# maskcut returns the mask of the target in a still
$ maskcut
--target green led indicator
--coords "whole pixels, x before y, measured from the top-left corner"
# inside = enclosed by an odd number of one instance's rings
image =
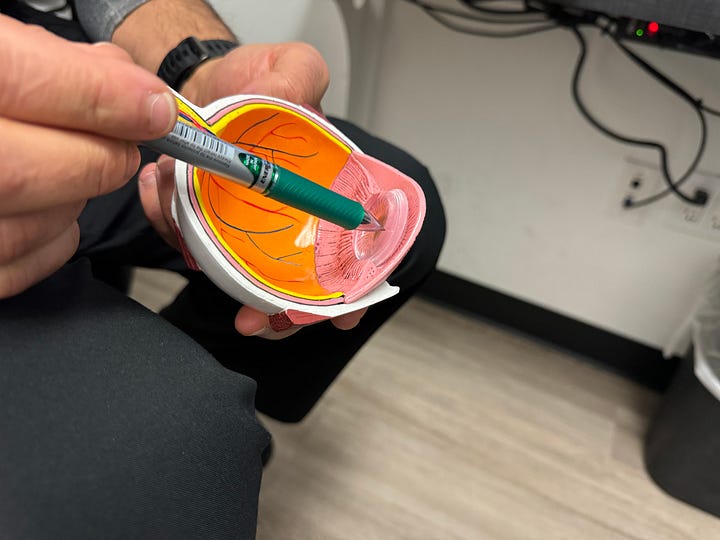
[[[643,37],[644,33],[644,30],[640,28],[636,29],[635,33],[637,37]]]

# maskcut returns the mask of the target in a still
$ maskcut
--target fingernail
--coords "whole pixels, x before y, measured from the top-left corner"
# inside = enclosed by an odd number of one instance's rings
[[[138,182],[143,185],[150,185],[155,181],[156,175],[155,171],[150,168],[151,167],[147,167],[142,170],[138,178]]]
[[[152,94],[147,98],[147,104],[150,121],[150,129],[155,133],[166,133],[171,129],[177,120],[177,114],[175,98],[168,92]]]
[[[167,155],[161,155],[157,162],[157,166],[156,168],[158,180],[164,175],[166,176],[170,176],[174,174],[175,164],[175,160]]]

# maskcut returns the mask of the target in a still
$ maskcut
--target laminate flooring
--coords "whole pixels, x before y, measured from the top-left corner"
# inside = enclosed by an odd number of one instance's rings
[[[275,440],[275,453],[266,470],[261,488],[258,540],[384,539],[493,540],[547,539],[720,540],[720,520],[669,496],[654,484],[642,466],[642,442],[645,429],[661,398],[656,393],[539,341],[417,298],[409,302],[360,352],[302,424],[284,424],[262,417]],[[159,273],[140,271],[132,294],[155,310],[162,304],[163,293],[181,286]]]

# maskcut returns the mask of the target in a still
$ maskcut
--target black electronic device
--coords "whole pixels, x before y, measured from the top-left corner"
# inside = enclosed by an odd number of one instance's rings
[[[606,26],[606,31],[612,33],[615,37],[701,55],[720,58],[720,3],[709,0],[542,0],[538,2],[528,1],[528,6],[541,5],[546,12],[581,17],[606,17],[612,22]]]
[[[661,25],[665,25],[679,29],[693,31],[711,35],[720,35],[720,3],[713,0],[551,0],[546,3],[560,4],[568,7],[602,13],[615,18],[630,19],[645,21],[654,21]]]

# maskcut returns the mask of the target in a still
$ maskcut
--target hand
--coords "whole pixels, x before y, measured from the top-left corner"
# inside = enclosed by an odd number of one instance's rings
[[[318,51],[308,44],[297,42],[276,44],[247,44],[233,50],[223,57],[211,60],[201,65],[183,87],[182,94],[198,105],[203,106],[223,97],[236,94],[258,94],[280,98],[301,105],[308,105],[321,111],[321,100],[327,89],[329,82],[329,74],[327,65]]]
[[[133,64],[128,55],[115,46],[104,44],[95,46],[69,42],[39,28],[25,25],[0,14],[0,65],[4,67],[0,83],[0,131],[4,134],[0,150],[0,281],[0,298],[7,298],[20,292],[54,272],[74,254],[79,241],[78,217],[88,198],[117,189],[135,173],[140,161],[137,146],[129,141],[160,137],[171,129],[177,114],[174,102],[162,81]]]
[[[226,96],[245,93],[261,94],[280,98],[302,105],[309,105],[320,111],[322,97],[327,89],[329,78],[327,65],[315,48],[303,43],[243,45],[223,57],[206,62],[193,75],[183,87],[182,92],[193,103],[202,106]],[[163,156],[157,164],[148,165],[139,176],[140,195],[147,216],[158,232],[172,245],[178,247],[170,211],[170,204],[174,187],[173,160]],[[302,327],[296,326],[281,332],[275,332],[270,328],[267,315],[248,306],[242,306],[235,319],[235,327],[239,333],[249,336],[254,335],[269,339],[282,339],[295,333]],[[332,324],[340,329],[346,330],[356,327],[367,308],[332,319]]]

